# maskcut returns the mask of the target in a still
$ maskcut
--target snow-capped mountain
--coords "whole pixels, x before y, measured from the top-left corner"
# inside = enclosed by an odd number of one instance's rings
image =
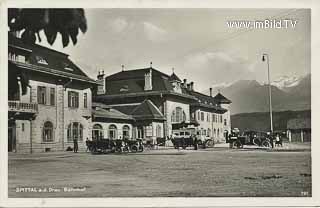
[[[232,101],[231,109],[231,113],[233,114],[249,112],[266,112],[269,110],[268,101],[268,84],[260,83],[255,80],[240,80],[230,84],[223,83],[222,85],[213,85],[213,96],[219,91],[228,98]],[[303,110],[311,108],[311,75],[309,74],[302,77],[283,77],[275,80],[272,84],[272,98],[273,108],[275,111],[294,110]],[[210,94],[208,90],[207,90],[202,93],[206,94]]]
[[[287,88],[293,87],[298,85],[303,77],[295,76],[291,76],[283,75],[285,76],[281,76],[271,82],[271,85],[275,86],[282,90],[287,90]]]

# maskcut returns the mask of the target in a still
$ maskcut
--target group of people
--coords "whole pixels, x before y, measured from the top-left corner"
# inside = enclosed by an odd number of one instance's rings
[[[275,137],[270,135],[269,131],[268,133],[268,137],[270,140],[270,141],[272,148],[279,146],[278,147],[282,146],[281,147],[283,146],[282,141],[282,137],[278,134],[275,135]]]

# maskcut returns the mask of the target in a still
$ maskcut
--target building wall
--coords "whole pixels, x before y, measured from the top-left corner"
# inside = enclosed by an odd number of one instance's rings
[[[173,111],[178,107],[182,108],[186,115],[186,122],[190,122],[190,108],[189,104],[185,103],[172,99],[167,99],[164,104],[166,106],[164,107],[165,111],[164,115],[166,119],[165,126],[166,124],[165,131],[165,136],[171,135],[172,133],[172,127],[171,116]]]
[[[63,96],[64,122],[63,120],[64,126],[64,146],[73,146],[73,141],[69,140],[68,139],[67,134],[68,126],[74,122],[76,122],[80,123],[83,127],[83,136],[82,141],[80,140],[78,141],[79,147],[80,150],[84,148],[85,144],[86,138],[91,138],[92,128],[91,111],[92,107],[91,98],[91,91],[90,89],[80,90],[67,88],[66,90],[63,90]],[[70,91],[79,92],[79,106],[78,108],[68,107],[68,92]],[[87,93],[87,108],[84,107],[84,93]]]
[[[79,150],[85,147],[85,137],[91,137],[91,129],[90,131],[91,118],[87,119],[82,116],[91,116],[91,89],[81,90],[73,90],[79,92],[79,108],[73,109],[68,108],[67,101],[68,103],[67,92],[71,89],[64,90],[63,86],[38,81],[30,80],[29,83],[32,88],[28,88],[26,95],[20,95],[20,102],[33,103],[38,103],[38,95],[37,90],[38,86],[42,86],[46,87],[46,104],[38,104],[38,113],[33,121],[24,120],[16,120],[16,132],[17,152],[30,152],[30,135],[32,142],[32,148],[33,152],[44,152],[46,149],[51,151],[64,150],[69,146],[74,144],[67,141],[67,127],[69,123],[73,121],[80,122],[83,126],[83,142],[79,142]],[[43,127],[45,122],[50,121],[53,126],[53,142],[43,142]],[[55,105],[50,105],[50,88],[55,88]],[[88,105],[87,109],[83,107],[83,94],[84,92],[88,93],[87,99]],[[24,130],[22,130],[22,125],[24,125]]]
[[[109,138],[109,128],[111,125],[115,125],[117,128],[117,139],[123,138],[123,128],[124,126],[128,126],[129,128],[129,137],[132,138],[133,138],[133,131],[135,130],[132,125],[133,124],[128,123],[124,123],[106,122],[92,122],[91,129],[92,131],[93,126],[96,124],[98,124],[102,126],[103,136],[105,138]]]
[[[221,123],[220,116],[223,118],[223,114],[212,113],[204,110],[198,109],[195,112],[195,117],[199,125],[196,129],[201,132],[202,137],[211,138],[215,140],[216,141],[223,141],[224,139],[224,135],[223,133],[224,129],[223,119]],[[203,120],[201,117],[202,112],[203,114]],[[214,116],[215,114],[214,119],[213,118],[213,114]]]

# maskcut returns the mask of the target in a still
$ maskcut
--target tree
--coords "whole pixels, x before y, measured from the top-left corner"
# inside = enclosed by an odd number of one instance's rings
[[[8,11],[8,24],[10,31],[14,32],[17,31],[23,31],[21,36],[22,40],[26,43],[35,43],[37,38],[41,43],[41,38],[39,32],[43,29],[48,43],[51,45],[55,42],[58,33],[60,33],[62,37],[63,48],[64,47],[68,46],[70,37],[74,45],[77,43],[77,37],[80,29],[83,34],[87,31],[87,24],[84,11],[83,9],[29,9],[10,8]]]
[[[39,32],[43,29],[48,43],[51,45],[55,42],[58,33],[61,33],[63,46],[64,47],[68,46],[71,37],[74,46],[77,42],[77,37],[79,33],[79,28],[83,34],[87,31],[87,24],[84,11],[83,9],[28,9],[10,8],[8,11],[8,25],[11,33],[17,31],[22,32],[21,38],[25,44],[34,44],[37,37],[40,43],[41,39]],[[13,95],[19,91],[18,78],[19,76],[23,95],[26,94],[29,81],[27,74],[18,69],[14,66],[9,66],[10,69],[8,73],[9,87],[8,91],[9,97]]]

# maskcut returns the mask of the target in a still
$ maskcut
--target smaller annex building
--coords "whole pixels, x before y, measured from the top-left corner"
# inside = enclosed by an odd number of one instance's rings
[[[310,117],[308,118],[296,118],[288,120],[287,125],[287,137],[289,140],[289,142],[311,142],[311,119]]]

